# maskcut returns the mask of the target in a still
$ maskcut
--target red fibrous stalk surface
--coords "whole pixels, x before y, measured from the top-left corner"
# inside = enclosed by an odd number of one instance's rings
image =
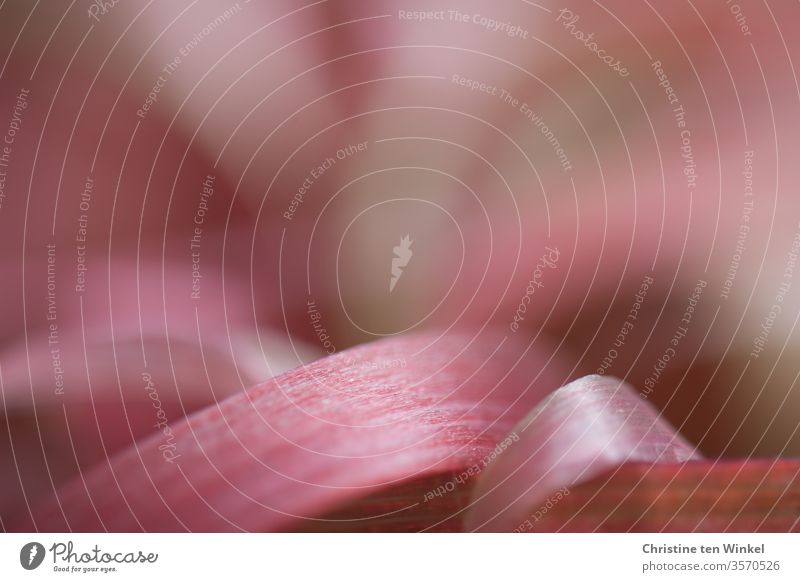
[[[625,464],[588,482],[574,487],[566,497],[532,524],[531,531],[599,532],[777,532],[800,531],[800,460],[756,459],[752,460],[694,461],[683,464]]]

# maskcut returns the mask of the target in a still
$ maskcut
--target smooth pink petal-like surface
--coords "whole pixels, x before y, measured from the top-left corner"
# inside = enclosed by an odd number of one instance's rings
[[[543,397],[565,381],[566,373],[559,363],[550,363],[545,341],[532,346],[499,333],[485,333],[479,336],[419,334],[389,339],[344,352],[290,372],[196,414],[115,457],[70,484],[16,527],[22,529],[95,531],[176,530],[263,530],[296,529],[309,525],[301,518],[313,518],[375,491],[417,478],[450,472],[478,462]]]
[[[466,519],[466,527],[471,530],[510,531],[519,527],[557,489],[590,479],[627,461],[678,462],[699,458],[693,447],[674,431],[655,409],[630,386],[612,377],[590,376],[575,381],[557,391],[540,404],[511,432],[519,438],[499,455],[479,478],[474,495],[474,502]]]

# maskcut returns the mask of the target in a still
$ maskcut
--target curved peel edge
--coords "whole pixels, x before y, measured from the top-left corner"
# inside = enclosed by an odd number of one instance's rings
[[[479,477],[465,521],[466,530],[491,531],[513,531],[532,518],[539,506],[555,491],[593,478],[628,461],[677,463],[700,458],[694,447],[684,440],[646,399],[642,398],[633,387],[613,377],[593,375],[579,379],[559,389],[539,404],[511,433],[515,442],[495,458]]]

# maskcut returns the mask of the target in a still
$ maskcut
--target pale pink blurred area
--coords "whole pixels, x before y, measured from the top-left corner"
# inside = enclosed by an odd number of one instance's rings
[[[319,270],[303,273],[348,342],[361,342],[430,324],[446,326],[455,321],[511,323],[542,256],[558,250],[559,266],[544,269],[534,300],[526,306],[524,327],[562,337],[582,357],[576,370],[595,372],[613,353],[613,371],[640,386],[658,382],[646,393],[709,452],[731,454],[796,452],[795,327],[798,293],[780,293],[798,229],[797,166],[798,87],[792,57],[798,51],[773,7],[745,7],[747,31],[731,10],[680,3],[574,3],[571,18],[559,18],[560,6],[509,3],[491,7],[496,23],[520,24],[530,35],[526,39],[480,28],[486,3],[416,7],[392,2],[375,9],[396,23],[381,42],[379,75],[368,66],[349,74],[379,77],[364,88],[352,135],[367,146],[322,178],[333,194],[322,203],[313,193],[305,196],[301,211],[316,218],[322,231],[301,244]],[[392,292],[385,284],[393,249],[406,235],[413,241],[414,260]],[[631,73],[624,77],[606,66],[569,31],[590,32],[607,53],[620,56]],[[652,281],[625,350],[615,343],[644,281]],[[666,368],[660,363],[677,333],[680,346]],[[768,333],[766,353],[750,356]],[[367,50],[372,37],[359,34],[359,50]],[[778,296],[783,315],[769,318]],[[681,324],[691,308],[691,325]]]
[[[324,0],[307,3],[203,0],[31,4],[18,0],[0,4],[0,140],[0,172],[0,344],[2,520],[94,466],[134,462],[132,444],[157,434],[159,413],[176,423],[199,410],[247,405],[246,390],[290,371],[306,383],[301,367],[362,343],[404,341],[405,334],[470,337],[496,329],[519,350],[539,345],[527,372],[555,366],[532,397],[519,379],[527,410],[515,410],[508,429],[545,395],[586,374],[616,375],[708,457],[788,456],[800,453],[797,410],[800,220],[800,133],[800,88],[796,72],[800,42],[791,30],[800,9],[791,3],[721,3],[575,0],[566,6],[549,0],[426,2]],[[332,496],[302,492],[281,507],[304,516],[335,509]],[[400,481],[416,469],[410,464],[363,471]],[[251,521],[232,509],[241,524],[281,526],[279,518]],[[294,466],[306,457],[283,452],[279,462]],[[183,438],[192,440],[189,419]]]

